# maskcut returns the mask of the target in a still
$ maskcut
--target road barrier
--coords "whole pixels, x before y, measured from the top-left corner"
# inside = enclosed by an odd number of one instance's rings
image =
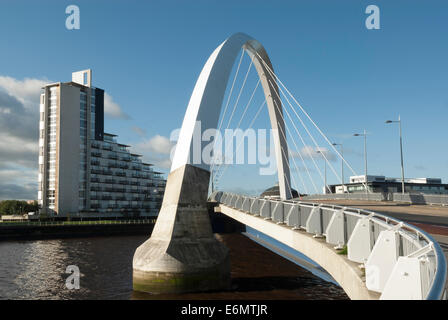
[[[305,196],[301,198],[304,200],[352,200],[373,201],[383,201],[387,200],[387,195],[380,193],[334,193],[332,194],[320,194]]]
[[[448,206],[448,195],[425,194],[419,194],[407,193],[403,194],[399,193],[392,193],[392,201],[400,202],[404,202],[414,204],[422,204],[437,205]]]

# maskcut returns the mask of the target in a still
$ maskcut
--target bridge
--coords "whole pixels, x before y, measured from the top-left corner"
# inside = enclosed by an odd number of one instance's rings
[[[413,226],[387,216],[366,210],[339,206],[313,203],[296,200],[285,200],[251,197],[217,191],[210,196],[210,200],[218,203],[216,210],[245,225],[257,230],[306,255],[326,270],[341,286],[351,299],[441,299],[445,293],[446,269],[445,257],[440,247],[429,234]],[[346,248],[346,253],[340,252]]]
[[[194,135],[218,127],[218,122],[228,81],[232,67],[241,49],[248,54],[256,70],[263,89],[264,97],[274,137],[275,156],[280,199],[265,199],[214,191],[209,199],[217,203],[216,210],[304,254],[328,271],[352,299],[445,299],[446,264],[445,257],[439,245],[428,234],[417,228],[387,216],[365,210],[322,204],[313,204],[292,199],[293,195],[291,184],[294,180],[290,173],[290,155],[286,135],[291,132],[285,124],[284,111],[289,118],[288,109],[283,109],[281,95],[289,92],[274,72],[266,51],[258,41],[243,33],[237,33],[218,46],[208,59],[198,79],[189,102],[179,136],[170,172],[168,176],[163,202],[151,237],[136,250],[133,261],[133,285],[135,290],[154,293],[218,290],[230,287],[230,265],[228,249],[213,236],[207,206],[212,164],[201,157],[196,157]],[[200,152],[206,147],[206,142],[200,141]],[[291,94],[286,100],[289,105],[291,100],[297,102]],[[299,130],[294,126],[295,133],[303,140]],[[316,126],[320,134],[331,144],[321,130]],[[329,163],[325,153],[321,152],[325,161]],[[341,157],[342,161],[351,169],[350,165]],[[308,128],[304,125],[305,131],[309,134]]]

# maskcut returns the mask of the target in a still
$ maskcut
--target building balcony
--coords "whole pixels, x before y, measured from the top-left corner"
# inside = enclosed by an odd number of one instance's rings
[[[102,157],[102,153],[98,152],[91,152],[91,156],[96,157]]]
[[[92,143],[91,146],[91,148],[99,149],[100,147],[100,145],[98,144]]]
[[[107,157],[110,159],[117,160],[118,158],[118,156],[114,154],[112,154]]]
[[[107,179],[106,178],[105,183],[111,184],[115,184],[117,182],[113,179]]]
[[[93,183],[99,183],[100,181],[100,179],[98,178],[91,178],[91,180],[89,180]]]
[[[112,147],[110,146],[106,146],[106,145],[102,147],[103,150],[107,150],[111,151],[112,149]]]
[[[126,173],[124,172],[116,172],[115,175],[118,176],[125,177],[126,175]]]
[[[91,165],[99,166],[100,165],[100,161],[94,160],[95,161],[91,161]]]
[[[112,200],[112,196],[102,196],[101,199],[104,200]]]

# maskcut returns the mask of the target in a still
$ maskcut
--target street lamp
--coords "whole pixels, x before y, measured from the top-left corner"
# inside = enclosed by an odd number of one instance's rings
[[[363,132],[364,133],[355,133],[354,136],[363,136],[364,138],[364,151],[365,169],[365,180],[366,186],[365,184],[366,190],[366,194],[367,192],[367,157],[367,138],[366,140],[367,134],[365,128]]]
[[[345,193],[344,182],[344,166],[343,149],[343,145],[341,144],[336,143],[332,143],[333,146],[340,146],[341,152],[341,158],[342,156],[341,163],[341,182],[343,189],[343,193]]]
[[[402,183],[402,194],[406,193],[405,192],[404,177],[404,164],[403,157],[402,138],[402,134],[401,119],[399,114],[398,121],[388,120],[384,123],[388,124],[393,123],[398,123],[399,125],[400,146],[401,161],[401,165]]]
[[[318,150],[317,149],[316,153],[322,154],[322,158],[324,159],[324,180],[325,188],[324,186],[325,194],[327,194],[327,191],[330,191],[329,193],[331,193],[331,191],[329,189],[327,185],[327,169],[326,160],[324,156],[322,151]]]

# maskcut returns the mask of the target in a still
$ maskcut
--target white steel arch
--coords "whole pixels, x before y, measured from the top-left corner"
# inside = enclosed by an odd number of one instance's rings
[[[228,249],[214,237],[210,222],[207,201],[210,178],[210,164],[203,162],[202,153],[205,143],[201,141],[199,160],[193,158],[194,145],[193,135],[199,133],[201,138],[204,130],[216,128],[228,79],[235,59],[243,47],[251,57],[263,87],[273,131],[281,199],[291,199],[290,176],[286,139],[280,99],[278,94],[276,81],[265,68],[266,64],[272,68],[266,52],[259,42],[244,34],[238,33],[225,40],[212,54],[205,65],[197,81],[185,115],[176,149],[170,174],[168,176],[162,205],[155,225],[150,238],[136,249],[133,260],[133,290],[156,293],[171,292],[205,291],[226,288],[230,285],[230,263]]]
[[[288,153],[288,149],[286,141],[285,126],[282,113],[282,105],[279,97],[276,79],[266,70],[265,63],[273,70],[270,60],[264,48],[258,41],[243,33],[236,33],[224,41],[211,55],[204,66],[198,79],[189,102],[180,132],[171,168],[171,172],[187,164],[210,171],[210,164],[204,162],[201,156],[193,157],[194,146],[193,141],[193,134],[202,134],[206,129],[217,128],[218,121],[229,76],[236,58],[242,47],[249,54],[257,71],[265,96],[271,124],[273,131],[280,195],[283,200],[292,198]],[[207,142],[201,141],[201,152]]]

